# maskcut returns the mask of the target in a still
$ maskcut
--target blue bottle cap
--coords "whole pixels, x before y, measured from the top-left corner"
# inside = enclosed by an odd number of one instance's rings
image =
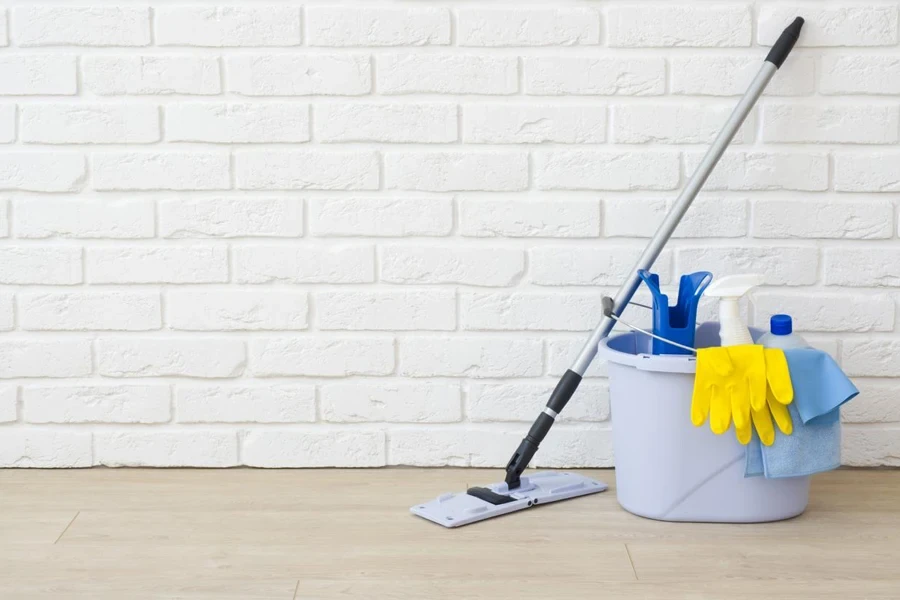
[[[792,333],[792,319],[789,315],[783,314],[776,314],[771,317],[770,322],[770,329],[772,334],[777,335],[788,335]]]

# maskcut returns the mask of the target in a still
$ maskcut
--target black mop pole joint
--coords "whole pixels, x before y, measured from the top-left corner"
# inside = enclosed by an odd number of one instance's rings
[[[558,383],[547,403],[545,410],[539,415],[513,455],[506,467],[506,476],[505,480],[510,490],[520,486],[520,477],[538,449],[541,443],[554,423],[556,415],[561,412],[576,390],[582,379],[581,375],[568,369]]]

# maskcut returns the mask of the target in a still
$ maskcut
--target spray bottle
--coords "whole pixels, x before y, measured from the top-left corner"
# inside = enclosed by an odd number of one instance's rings
[[[705,291],[705,296],[719,298],[719,313],[721,346],[728,346],[754,344],[748,326],[742,321],[738,301],[753,288],[762,284],[765,276],[757,274],[742,274],[728,276],[715,280]]]

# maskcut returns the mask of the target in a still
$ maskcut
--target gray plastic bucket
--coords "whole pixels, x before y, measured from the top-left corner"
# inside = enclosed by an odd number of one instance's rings
[[[618,503],[627,511],[648,518],[670,521],[749,523],[782,520],[802,514],[808,503],[809,477],[774,479],[744,477],[746,448],[736,440],[733,429],[722,435],[714,435],[707,426],[694,427],[689,418],[696,360],[693,355],[650,356],[651,339],[641,333],[628,333],[604,339],[599,346],[599,357],[608,361],[609,381]],[[706,323],[697,328],[695,347],[719,346],[718,323]],[[754,340],[763,332],[753,331]]]

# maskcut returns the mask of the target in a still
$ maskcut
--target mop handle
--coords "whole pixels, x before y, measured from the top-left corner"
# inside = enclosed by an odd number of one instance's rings
[[[512,457],[506,467],[506,482],[511,490],[519,486],[521,474],[525,469],[557,417],[577,389],[585,372],[597,354],[599,342],[608,336],[615,323],[613,316],[618,317],[630,301],[641,281],[637,273],[641,269],[649,270],[744,121],[776,72],[796,44],[804,20],[798,16],[782,33],[773,46],[762,66],[726,122],[637,262],[630,272],[628,278],[616,294],[609,316],[604,314],[571,367],[562,377],[552,393],[544,410],[538,417]]]

